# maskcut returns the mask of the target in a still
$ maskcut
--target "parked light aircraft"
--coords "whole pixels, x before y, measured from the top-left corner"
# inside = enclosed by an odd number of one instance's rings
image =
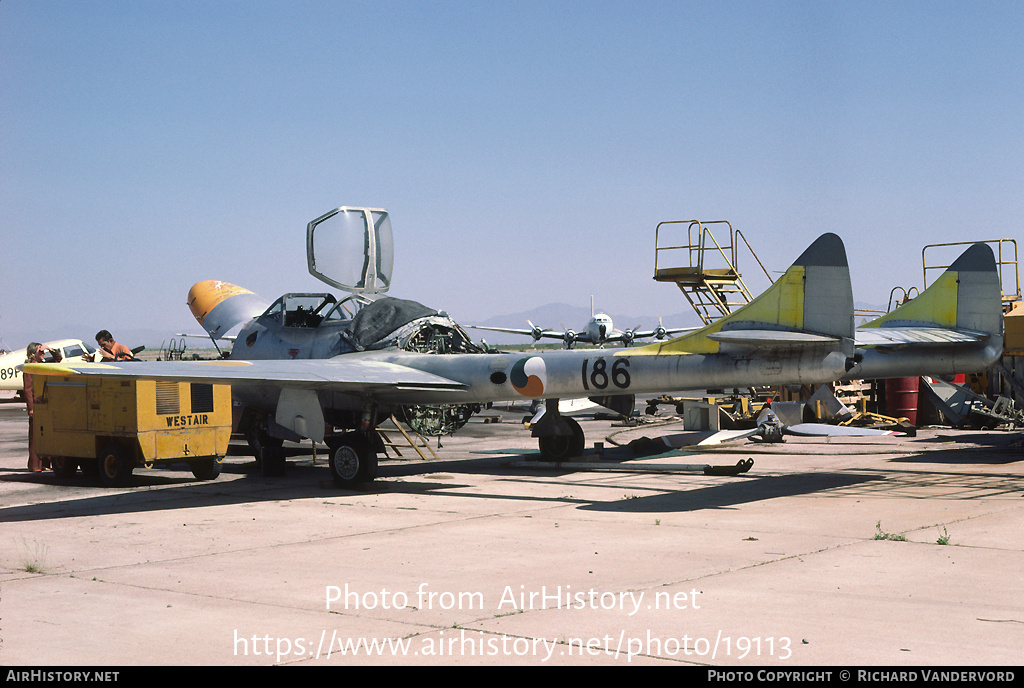
[[[26,361],[26,349],[19,349],[0,356],[0,390],[23,392],[22,366]],[[64,339],[42,343],[46,347],[60,351],[65,361],[72,358],[80,360],[83,354],[95,352],[95,348],[78,339]],[[44,358],[45,363],[53,363],[53,355],[47,352]]]
[[[881,345],[855,350],[853,301],[845,249],[838,235],[822,234],[769,289],[748,304],[708,326],[665,342],[607,352],[561,350],[522,354],[483,352],[448,315],[413,302],[382,296],[390,282],[391,234],[386,210],[341,207],[308,224],[307,243],[309,271],[327,283],[352,293],[341,301],[329,294],[286,294],[258,314],[252,293],[225,283],[197,283],[190,294],[190,306],[202,326],[213,335],[244,321],[229,359],[209,362],[164,362],[121,364],[77,363],[28,369],[44,374],[118,375],[124,377],[232,384],[234,396],[249,408],[256,443],[277,463],[281,438],[308,438],[328,444],[331,475],[341,485],[373,479],[381,444],[375,426],[390,413],[447,430],[467,418],[475,404],[510,400],[545,400],[545,413],[530,427],[545,458],[556,461],[583,453],[584,438],[578,422],[559,413],[558,399],[600,395],[625,395],[693,389],[828,383],[859,367],[866,374],[917,375],[899,368],[904,352]],[[935,375],[987,367],[1001,344],[1001,328],[990,326],[992,311],[1000,313],[999,287],[992,302],[981,260],[970,259],[933,297],[959,296],[956,314],[924,325],[914,317],[883,322],[889,336],[913,327],[956,334],[945,344],[898,343],[913,355],[909,371],[933,360]],[[334,245],[362,257],[362,269],[350,270],[347,281],[330,280],[317,264],[319,242],[329,230],[340,230]],[[960,318],[983,313],[969,333]],[[963,289],[964,280],[979,286]]]
[[[682,332],[691,331],[696,328],[665,328],[659,320],[659,326],[653,330],[641,331],[639,326],[623,331],[615,329],[611,317],[604,313],[595,312],[593,298],[591,297],[592,316],[582,330],[576,331],[571,329],[557,330],[538,327],[528,320],[529,329],[471,325],[468,328],[532,336],[534,343],[543,338],[557,339],[563,341],[565,349],[571,349],[577,342],[588,343],[601,347],[607,344],[621,343],[626,346],[631,346],[635,340],[653,337],[659,340]]]

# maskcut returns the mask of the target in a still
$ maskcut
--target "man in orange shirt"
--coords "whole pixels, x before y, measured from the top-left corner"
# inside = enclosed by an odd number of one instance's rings
[[[96,341],[100,348],[97,353],[100,357],[100,361],[115,361],[128,360],[134,357],[132,353],[128,348],[114,340],[110,332],[106,330],[101,330],[96,335]],[[83,359],[90,362],[95,360],[95,354],[84,354]]]

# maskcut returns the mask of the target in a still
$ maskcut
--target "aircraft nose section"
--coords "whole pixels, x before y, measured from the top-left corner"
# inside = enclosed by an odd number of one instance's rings
[[[189,291],[187,303],[192,313],[201,325],[209,313],[219,304],[231,297],[240,294],[250,294],[253,293],[241,287],[225,282],[213,280],[206,280],[194,284]]]
[[[188,292],[188,305],[195,318],[214,339],[221,337],[237,324],[244,322],[262,313],[267,308],[267,303],[251,291],[229,283],[215,280],[206,280],[194,284]]]

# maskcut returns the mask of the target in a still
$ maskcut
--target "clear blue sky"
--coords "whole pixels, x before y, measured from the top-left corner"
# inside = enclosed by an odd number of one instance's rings
[[[197,330],[184,302],[189,286],[200,279],[223,279],[275,299],[282,292],[326,289],[305,272],[305,222],[341,204],[385,207],[391,212],[397,246],[393,294],[445,309],[464,323],[560,301],[620,312],[677,313],[688,309],[676,288],[652,282],[655,225],[661,220],[727,219],[746,234],[768,267],[781,272],[818,234],[833,230],[846,242],[857,300],[885,304],[891,287],[921,285],[921,246],[948,241],[1017,237],[1024,211],[1024,2],[730,2],[384,1],[0,0],[0,223],[4,245],[0,287],[0,345],[67,334],[89,339],[97,329]]]

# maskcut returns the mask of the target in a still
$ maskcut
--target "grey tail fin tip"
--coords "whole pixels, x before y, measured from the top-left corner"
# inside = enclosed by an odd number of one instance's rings
[[[825,233],[818,237],[795,261],[793,265],[807,266],[811,265],[844,267],[848,267],[847,257],[844,244],[841,238],[833,233]]]
[[[996,266],[994,253],[991,247],[983,243],[975,243],[962,253],[953,263],[948,269],[952,271],[963,272],[986,272],[995,270]]]

